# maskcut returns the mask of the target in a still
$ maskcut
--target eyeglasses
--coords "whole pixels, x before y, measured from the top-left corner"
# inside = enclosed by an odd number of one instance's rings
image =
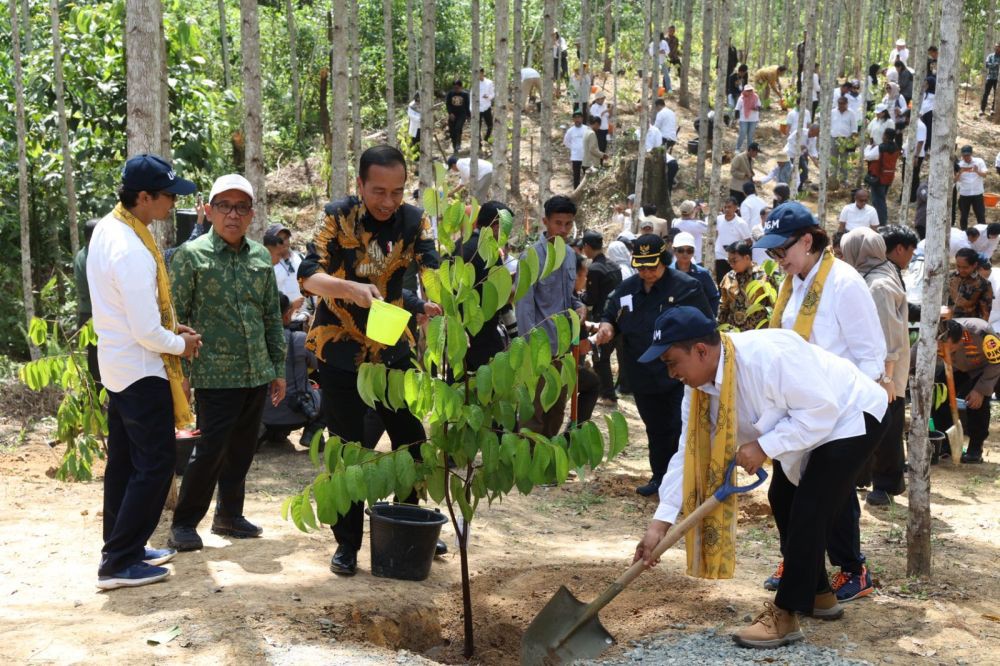
[[[673,248],[676,254],[685,254],[685,255],[694,253],[694,248],[688,247],[681,247],[677,248]]]
[[[235,205],[225,201],[219,201],[221,202],[211,204],[213,209],[223,215],[229,215],[232,211],[236,212],[238,216],[243,217],[248,215],[253,210],[252,205],[244,202],[237,203]]]
[[[799,238],[793,238],[781,246],[775,248],[767,249],[766,252],[767,256],[773,259],[779,260],[785,258],[788,250],[798,242]]]
[[[176,193],[164,191],[160,191],[156,196],[162,196],[170,199],[172,202],[176,202],[178,196]]]

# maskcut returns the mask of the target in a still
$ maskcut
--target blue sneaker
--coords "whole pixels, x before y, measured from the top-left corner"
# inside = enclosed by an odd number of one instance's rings
[[[838,573],[831,585],[832,588],[836,595],[838,602],[843,603],[873,594],[874,590],[871,576],[866,566],[862,565],[862,569],[860,575],[842,571]]]
[[[763,585],[766,590],[774,591],[778,589],[779,584],[783,574],[783,559],[778,565],[775,572],[765,580]]]
[[[99,576],[97,587],[102,590],[111,590],[123,587],[136,587],[155,583],[164,579],[169,575],[170,571],[166,568],[150,565],[144,562],[139,562],[113,575],[107,576]]]
[[[157,549],[146,547],[144,554],[143,561],[147,564],[154,566],[159,566],[169,562],[176,556],[177,551],[171,548]]]

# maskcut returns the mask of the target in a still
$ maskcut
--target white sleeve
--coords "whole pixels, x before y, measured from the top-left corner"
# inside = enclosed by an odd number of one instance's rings
[[[843,207],[838,217],[838,222],[845,223],[846,225],[847,220],[846,216],[847,208],[852,204],[848,204],[848,206]]]
[[[859,275],[855,275],[858,279],[841,280],[837,286],[838,303],[835,309],[842,336],[853,356],[857,359],[856,364],[861,372],[874,380],[880,377],[884,372],[884,364],[887,352],[884,337],[874,301],[866,284]]]
[[[661,482],[659,489],[659,504],[654,514],[653,519],[673,524],[676,520],[683,503],[683,475],[688,416],[690,411],[691,393],[693,389],[685,387],[684,396],[681,406],[681,415],[682,425],[678,442],[678,450],[670,459],[667,470]]]
[[[112,263],[113,279],[122,296],[123,302],[129,304],[125,309],[128,328],[132,336],[142,347],[157,353],[179,355],[184,352],[185,345],[182,337],[163,327],[157,301],[156,270],[154,263],[139,259],[123,258]]]
[[[865,161],[874,161],[879,159],[879,149],[877,145],[873,145],[865,147],[863,155]]]

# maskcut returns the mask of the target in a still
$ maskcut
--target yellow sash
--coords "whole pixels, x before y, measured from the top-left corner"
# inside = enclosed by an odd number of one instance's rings
[[[833,266],[835,259],[831,251],[825,250],[821,259],[818,272],[801,305],[793,327],[793,330],[806,340],[810,340],[812,330],[817,313],[825,281]],[[782,328],[782,315],[791,297],[793,276],[788,275],[782,282],[777,300],[769,324],[769,328]]]
[[[736,379],[734,346],[728,334],[722,332],[723,364],[723,377],[715,435],[712,439],[711,396],[699,390],[693,390],[687,429],[683,482],[683,514],[689,515],[722,485],[728,464],[734,458],[737,433],[736,402]],[[686,541],[688,575],[703,578],[716,579],[733,577],[735,565],[735,542],[737,519],[735,493],[702,520],[697,527],[688,533]]]
[[[166,267],[161,253],[146,225],[119,203],[113,211],[113,216],[133,230],[153,257],[156,265],[157,300],[161,318],[161,323],[164,328],[176,332],[176,317],[171,297],[170,285]],[[194,421],[187,398],[183,389],[183,374],[180,357],[169,354],[161,354],[169,381],[173,402],[175,428],[184,429],[191,427]]]

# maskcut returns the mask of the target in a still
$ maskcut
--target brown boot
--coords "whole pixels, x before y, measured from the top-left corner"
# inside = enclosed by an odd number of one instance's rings
[[[733,634],[733,638],[736,643],[744,647],[759,648],[775,648],[802,640],[804,636],[800,630],[798,620],[795,614],[775,606],[769,602],[764,602],[765,610],[759,614],[752,624]]]
[[[835,594],[831,591],[815,595],[814,605],[811,617],[824,620],[836,620],[841,618],[843,614],[843,607],[839,604]]]

